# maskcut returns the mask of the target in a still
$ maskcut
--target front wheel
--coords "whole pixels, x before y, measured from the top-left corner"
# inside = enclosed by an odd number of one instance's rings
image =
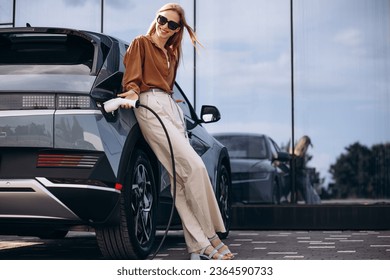
[[[222,233],[217,233],[221,239],[225,239],[228,235],[230,230],[231,220],[231,181],[229,172],[225,165],[221,165],[218,175],[216,189],[216,197],[221,214],[223,221],[225,226],[226,232]]]
[[[120,198],[120,224],[114,227],[98,228],[96,231],[97,241],[104,257],[112,259],[145,259],[151,252],[155,237],[156,232],[157,202],[157,188],[154,177],[152,166],[146,153],[137,148],[133,153],[126,173],[126,180]]]

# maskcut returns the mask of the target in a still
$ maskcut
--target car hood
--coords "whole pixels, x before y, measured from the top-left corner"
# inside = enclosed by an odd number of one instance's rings
[[[255,172],[262,171],[266,170],[269,165],[270,165],[268,160],[266,159],[237,159],[231,158],[231,166],[232,172],[236,173],[237,172]]]
[[[0,75],[0,91],[5,92],[57,92],[89,93],[97,76],[81,75],[48,74],[25,74],[23,75]]]

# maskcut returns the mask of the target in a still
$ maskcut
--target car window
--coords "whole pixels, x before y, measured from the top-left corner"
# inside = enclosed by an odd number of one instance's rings
[[[267,154],[266,146],[265,144],[265,140],[263,136],[243,136],[228,135],[224,136],[215,136],[221,143],[227,147],[229,154],[231,158],[239,158],[258,159],[262,159],[266,158]]]
[[[280,148],[277,145],[273,140],[269,138],[270,142],[270,146],[271,156],[272,154],[273,158],[277,158],[278,152],[280,152]]]
[[[174,98],[181,108],[187,118],[192,118],[191,114],[191,110],[188,105],[186,98],[184,97],[182,93],[176,85],[174,87],[174,92],[172,97]]]
[[[120,61],[121,63],[119,63],[119,69],[121,72],[125,72],[125,68],[123,63],[122,63],[123,61],[127,50],[129,46],[130,45],[126,44],[118,43],[119,47]]]
[[[0,53],[0,74],[82,74],[89,75],[92,68],[94,53],[94,48],[91,42],[83,38],[76,36],[61,34],[37,34],[2,34],[0,37],[0,46],[2,51]]]
[[[191,105],[188,100],[184,95],[177,85],[174,86],[173,98],[177,103],[183,111],[186,121],[186,123],[187,129],[191,130],[193,128],[197,125],[197,117]]]

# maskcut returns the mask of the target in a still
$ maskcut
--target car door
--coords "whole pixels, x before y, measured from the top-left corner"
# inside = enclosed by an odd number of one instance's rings
[[[216,176],[218,169],[218,165],[220,158],[221,146],[217,145],[215,140],[206,130],[201,123],[191,104],[186,96],[181,89],[177,83],[174,87],[173,97],[182,110],[183,110],[186,128],[188,135],[190,143],[194,149],[201,157],[206,167],[212,183],[215,188],[216,182]]]
[[[187,98],[181,90],[178,85],[175,85],[173,97],[179,106],[183,111],[184,115],[184,119],[188,137],[191,145],[200,156],[204,155],[210,148],[211,143],[210,142],[210,137],[203,127],[199,125],[198,117],[197,116]]]

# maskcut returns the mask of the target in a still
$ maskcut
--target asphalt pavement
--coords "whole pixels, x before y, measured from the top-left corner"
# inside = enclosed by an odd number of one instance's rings
[[[270,231],[238,230],[233,230],[224,241],[235,255],[235,260],[366,260],[390,260],[390,230],[379,231],[369,230],[343,231],[314,231],[274,230]],[[102,258],[96,242],[95,234],[91,232],[85,232],[71,231],[64,239],[56,240],[41,239],[34,237],[6,236],[0,236],[0,259],[13,260],[53,259],[60,260],[97,260]],[[182,231],[170,231],[161,249],[154,259],[169,260],[185,260],[189,259]],[[162,237],[163,231],[159,231],[156,240],[156,248]]]

